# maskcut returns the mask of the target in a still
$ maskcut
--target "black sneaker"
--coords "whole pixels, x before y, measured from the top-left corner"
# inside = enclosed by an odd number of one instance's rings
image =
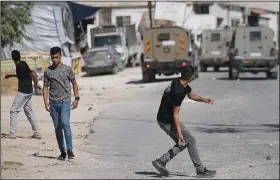
[[[209,170],[205,168],[204,171],[200,172],[197,172],[197,176],[195,177],[200,178],[210,178],[215,176],[216,172],[215,170]]]
[[[58,158],[58,160],[65,160],[67,155],[66,152],[61,152],[61,154]]]
[[[75,156],[74,155],[72,151],[73,150],[69,150],[67,151],[68,157],[68,159],[74,159]]]
[[[159,159],[156,160],[152,162],[153,165],[162,175],[167,176],[169,175],[169,172],[167,168],[166,167],[166,163],[161,162]]]

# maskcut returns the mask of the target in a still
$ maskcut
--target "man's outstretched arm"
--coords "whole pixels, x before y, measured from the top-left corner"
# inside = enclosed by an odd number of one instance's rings
[[[203,102],[208,104],[212,104],[213,106],[214,103],[212,99],[210,98],[205,98],[198,95],[192,92],[188,93],[187,94],[188,98],[195,101],[199,102]]]

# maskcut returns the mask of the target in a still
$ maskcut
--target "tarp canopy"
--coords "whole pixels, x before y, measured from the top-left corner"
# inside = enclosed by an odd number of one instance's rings
[[[100,7],[94,7],[80,4],[69,1],[68,2],[69,6],[72,12],[73,18],[73,20],[75,23],[81,20],[83,20],[90,16],[94,14],[99,10],[102,8]]]
[[[36,52],[49,52],[51,47],[56,46],[62,48],[64,56],[69,57],[70,55],[70,46],[75,44],[75,32],[74,22],[84,19],[96,13],[99,8],[91,7],[70,2],[52,2],[34,2],[34,6],[31,10],[32,23],[25,28],[25,34],[32,39],[31,40],[23,39],[23,42],[20,44],[16,44],[12,47],[6,47],[2,49],[1,54],[1,58],[6,59],[12,58],[10,54],[13,49],[17,49],[21,52],[32,52],[33,55],[35,51]]]

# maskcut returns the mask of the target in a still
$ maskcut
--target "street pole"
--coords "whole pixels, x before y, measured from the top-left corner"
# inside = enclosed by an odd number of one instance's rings
[[[231,23],[230,18],[230,12],[231,8],[231,4],[230,1],[227,9],[227,23],[230,28],[231,26],[231,24],[230,21]]]
[[[185,20],[188,18],[184,17],[186,16],[187,4],[185,4],[184,16],[183,18],[182,25],[183,29],[184,28],[185,22]],[[186,2],[185,1],[185,3],[186,3]]]
[[[150,28],[153,28],[152,17],[152,6],[151,1],[148,1],[149,17],[150,23]]]

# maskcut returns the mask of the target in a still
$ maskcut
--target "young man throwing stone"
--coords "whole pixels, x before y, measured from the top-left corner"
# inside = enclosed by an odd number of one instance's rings
[[[51,56],[53,64],[45,70],[44,75],[44,83],[43,94],[46,111],[50,112],[52,118],[55,130],[56,137],[61,154],[58,158],[60,160],[65,160],[68,153],[68,159],[73,159],[74,155],[72,149],[72,137],[70,125],[70,110],[77,108],[79,99],[78,92],[78,87],[72,68],[66,65],[61,62],[61,49],[58,47],[53,47],[50,51]],[[71,86],[70,82],[72,82],[75,99],[71,106]],[[65,151],[63,132],[64,134],[67,147],[67,155]]]
[[[162,174],[167,176],[169,173],[168,169],[166,168],[166,164],[177,155],[187,147],[189,154],[197,173],[197,177],[204,178],[209,177],[213,177],[216,173],[216,171],[207,169],[203,165],[200,159],[196,145],[196,140],[179,120],[179,113],[181,106],[182,102],[186,95],[191,99],[195,101],[202,102],[213,105],[213,100],[209,98],[204,98],[197,95],[193,92],[189,84],[192,80],[192,77],[194,73],[194,68],[190,66],[185,71],[181,73],[181,78],[178,78],[172,81],[172,83],[165,89],[158,112],[157,118],[159,126],[174,140],[176,144],[166,153],[156,160],[152,162],[153,166]]]
[[[10,110],[10,133],[9,137],[13,139],[17,138],[16,137],[16,130],[17,118],[19,113],[22,109],[23,107],[25,114],[31,125],[33,132],[34,132],[31,138],[34,138],[41,139],[41,136],[39,132],[39,126],[32,109],[32,101],[31,101],[33,90],[32,81],[32,79],[34,83],[34,87],[36,95],[39,93],[37,76],[35,72],[30,69],[28,65],[25,61],[21,61],[21,56],[19,51],[15,50],[13,50],[11,54],[13,60],[16,66],[16,74],[14,74],[6,75],[5,78],[8,79],[12,77],[17,77],[18,79],[18,92],[17,92]]]

